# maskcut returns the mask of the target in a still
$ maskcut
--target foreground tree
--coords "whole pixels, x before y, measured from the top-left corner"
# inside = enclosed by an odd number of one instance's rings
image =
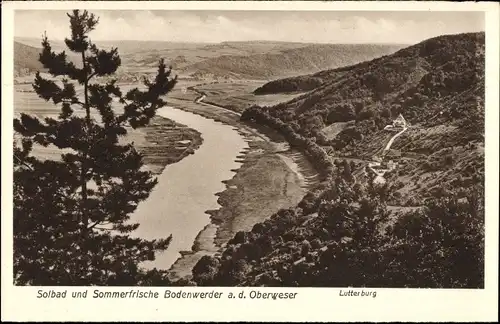
[[[16,284],[45,285],[114,285],[157,284],[163,282],[163,272],[142,270],[138,264],[147,260],[154,260],[155,252],[164,250],[168,247],[171,237],[151,241],[133,238],[129,234],[139,227],[128,220],[140,201],[146,199],[156,183],[150,172],[142,171],[142,157],[131,144],[119,145],[119,139],[127,134],[127,126],[135,128],[147,125],[158,109],[167,104],[162,98],[176,85],[176,78],[172,78],[171,71],[161,59],[154,81],[144,80],[144,89],[134,88],[123,95],[115,80],[98,83],[95,78],[113,75],[121,64],[117,49],[100,50],[87,36],[98,25],[98,18],[86,11],[75,10],[69,14],[71,37],[65,40],[66,46],[81,58],[80,67],[70,61],[64,52],[54,53],[45,35],[42,41],[43,50],[39,60],[54,78],[45,79],[38,72],[32,85],[39,97],[60,107],[59,117],[41,119],[25,114],[14,120],[14,129],[22,138],[22,145],[14,147],[14,267]],[[30,154],[33,145],[54,146],[61,150],[61,160],[41,160]],[[83,90],[82,96],[77,95],[76,82]],[[122,112],[115,109],[118,101],[123,107]]]

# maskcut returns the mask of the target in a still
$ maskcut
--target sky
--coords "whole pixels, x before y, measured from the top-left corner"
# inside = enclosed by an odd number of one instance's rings
[[[93,40],[134,40],[217,43],[224,41],[244,41],[259,40],[322,43],[386,43],[413,44],[429,38],[441,35],[468,32],[484,31],[484,12],[457,12],[401,11],[397,12],[379,11],[362,12],[356,11],[199,11],[105,10],[107,11],[92,10],[100,18],[98,27],[90,35]],[[45,30],[49,38],[61,40],[69,36],[69,21],[65,11],[55,10],[17,10],[14,19],[15,28],[14,33],[16,37],[32,37],[39,38]]]

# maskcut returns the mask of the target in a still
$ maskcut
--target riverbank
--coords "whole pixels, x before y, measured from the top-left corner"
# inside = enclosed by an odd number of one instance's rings
[[[203,138],[203,144],[191,155],[179,162],[167,166],[158,177],[158,183],[146,200],[140,203],[136,211],[131,217],[131,223],[140,223],[139,228],[134,232],[133,236],[151,240],[172,236],[171,242],[167,250],[156,253],[155,260],[144,262],[143,266],[147,268],[169,269],[182,255],[184,251],[191,251],[196,240],[202,230],[211,222],[210,216],[206,211],[220,208],[216,194],[225,190],[226,186],[223,181],[233,178],[236,170],[240,168],[241,163],[237,161],[237,156],[244,153],[244,149],[248,147],[242,136],[239,135],[233,127],[213,120],[172,107],[165,107],[158,111],[159,115],[174,120],[200,132]],[[186,267],[190,271],[195,264]]]
[[[130,133],[126,140],[129,142],[134,142],[136,149],[144,155],[143,160],[146,168],[156,175],[160,174],[167,165],[179,162],[186,157],[194,153],[203,143],[203,139],[200,132],[162,116],[155,116],[151,121],[151,123],[138,131],[142,132],[143,139],[138,142],[134,141],[137,137],[134,131]]]
[[[170,106],[230,125],[243,137],[248,146],[236,159],[242,164],[238,169],[234,169],[235,175],[230,180],[224,181],[225,189],[217,194],[220,208],[206,211],[210,216],[211,222],[198,235],[192,247],[192,251],[182,251],[182,258],[178,259],[170,269],[172,279],[177,279],[191,275],[191,269],[203,255],[215,255],[238,231],[250,231],[255,224],[263,221],[282,208],[288,208],[296,205],[302,198],[315,180],[315,174],[314,170],[301,155],[289,150],[288,146],[281,137],[269,130],[255,130],[239,121],[239,114],[218,107],[193,102],[197,94],[193,93],[193,101],[170,97],[169,102]]]

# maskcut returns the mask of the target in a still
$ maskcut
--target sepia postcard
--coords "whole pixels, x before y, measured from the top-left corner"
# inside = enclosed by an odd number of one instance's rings
[[[498,215],[499,7],[496,3],[452,2],[175,1],[166,2],[70,1],[9,2],[2,7],[2,320],[47,321],[498,321]]]

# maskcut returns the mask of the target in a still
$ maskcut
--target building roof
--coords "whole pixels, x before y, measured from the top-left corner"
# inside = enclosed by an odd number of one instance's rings
[[[404,124],[405,126],[406,122],[406,121],[402,115],[403,114],[399,114],[399,115],[393,122],[393,124]]]

